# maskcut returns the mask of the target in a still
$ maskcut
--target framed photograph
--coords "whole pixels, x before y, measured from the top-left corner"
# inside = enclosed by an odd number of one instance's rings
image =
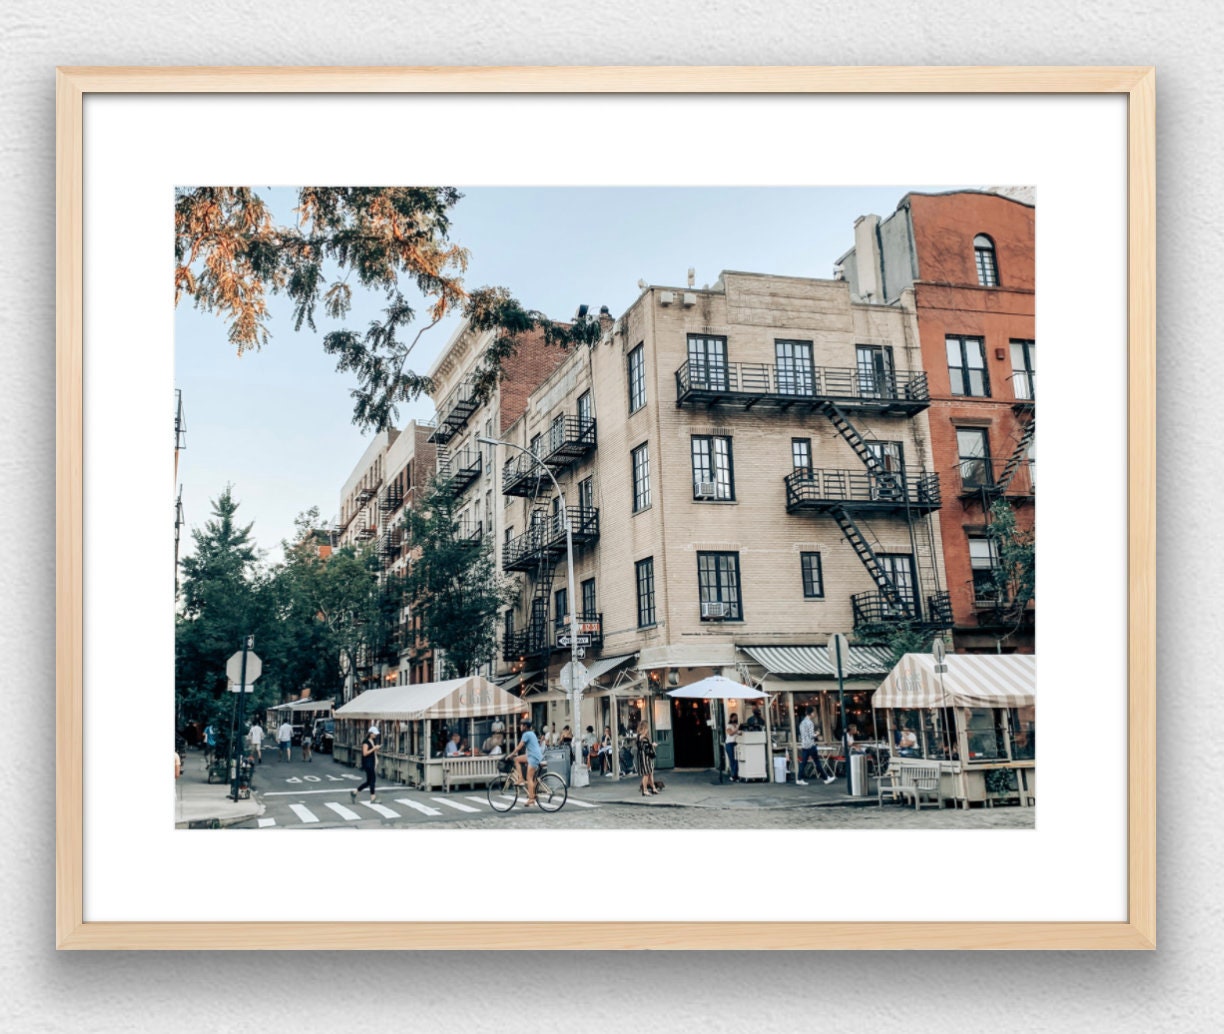
[[[57,73],[57,947],[64,949],[1152,949],[1155,945],[1154,71],[1149,68],[60,68]],[[1042,510],[1036,521],[1036,339],[1042,358]],[[1041,795],[1036,794],[1036,693],[1041,693]]]

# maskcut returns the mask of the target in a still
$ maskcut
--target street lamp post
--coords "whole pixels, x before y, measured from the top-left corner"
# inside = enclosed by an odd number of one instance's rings
[[[500,445],[515,449],[531,458],[547,475],[558,493],[565,528],[570,624],[571,677],[570,681],[571,721],[575,738],[571,745],[570,785],[577,787],[588,785],[588,772],[581,762],[581,754],[572,744],[580,741],[581,721],[581,697],[585,688],[584,669],[578,663],[578,623],[571,520],[562,489],[552,472],[534,453],[518,444],[479,435],[477,441],[493,447]]]

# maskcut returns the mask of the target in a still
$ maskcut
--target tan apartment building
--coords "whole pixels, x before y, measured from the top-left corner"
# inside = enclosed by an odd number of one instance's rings
[[[604,314],[601,342],[573,352],[545,378],[501,437],[538,457],[500,449],[500,566],[520,580],[519,602],[504,617],[503,656],[541,722],[573,725],[557,683],[561,665],[569,660],[567,614],[577,606],[587,667],[593,676],[577,726],[613,730],[646,716],[659,743],[659,766],[707,767],[721,758],[718,728],[726,715],[700,701],[671,701],[666,690],[715,672],[762,683],[774,695],[768,716],[774,746],[792,750],[803,707],[816,705],[826,739],[839,734],[834,675],[824,647],[830,635],[843,631],[862,644],[880,643],[901,622],[931,636],[951,625],[938,524],[941,485],[931,469],[927,390],[910,296],[893,307],[855,303],[845,282],[725,271],[711,288],[649,287],[619,320]],[[852,649],[846,716],[870,736],[869,692],[890,667],[887,649],[864,644]],[[565,532],[573,534],[576,601],[568,598]],[[553,471],[566,498],[563,508],[539,464]]]

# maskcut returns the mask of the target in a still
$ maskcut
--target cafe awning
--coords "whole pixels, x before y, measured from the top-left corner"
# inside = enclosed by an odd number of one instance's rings
[[[392,686],[366,691],[335,711],[336,718],[370,720],[406,720],[477,717],[516,714],[523,710],[523,701],[480,676],[472,676],[467,678],[416,685]]]
[[[773,675],[790,676],[819,676],[836,678],[837,674],[835,659],[825,646],[741,646],[742,650]],[[893,667],[891,651],[884,647],[850,646],[849,658],[844,659],[844,674],[848,677],[887,674]]]
[[[272,709],[281,712],[295,713],[322,710],[330,711],[333,707],[333,702],[331,698],[319,700],[309,698],[273,706]]]
[[[873,694],[872,703],[873,708],[899,708],[904,709],[947,706],[976,707],[1018,707],[1034,704],[1035,655],[976,655],[946,654],[945,661],[948,671],[941,676],[936,671],[932,654],[905,654]]]
[[[633,658],[636,654],[629,654],[595,660],[588,667],[588,684],[627,661]]]

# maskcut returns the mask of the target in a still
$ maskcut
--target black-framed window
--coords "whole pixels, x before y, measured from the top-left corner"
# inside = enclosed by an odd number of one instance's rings
[[[694,435],[691,439],[691,455],[694,499],[701,500],[708,499],[731,501],[735,500],[732,449],[732,438],[727,436]]]
[[[577,415],[580,430],[586,428],[590,423],[593,417],[592,398],[591,391],[587,390],[580,395],[577,401]]]
[[[956,428],[959,465],[962,487],[967,488],[990,487],[993,483],[993,479],[989,452],[987,431],[983,428]]]
[[[975,600],[979,602],[999,602],[1000,593],[995,576],[999,563],[997,546],[994,540],[987,535],[976,535],[970,534],[968,538],[969,555]]]
[[[710,390],[729,390],[726,337],[703,335],[688,335],[687,343],[690,385],[695,388]]]
[[[635,563],[637,594],[637,607],[638,627],[650,626],[656,624],[655,597],[655,585],[653,561],[653,557],[648,557]]]
[[[804,599],[816,599],[824,597],[821,557],[820,552],[802,552],[800,555],[803,590]]]
[[[974,239],[975,263],[979,286],[994,287],[999,284],[995,247],[991,238],[980,233]]]
[[[513,610],[507,610],[504,615],[504,644],[508,642],[513,637],[515,629],[515,619]]]
[[[730,620],[743,620],[739,556],[738,552],[699,552],[697,556],[698,566],[699,597],[702,604],[723,604],[725,609],[723,617]],[[707,608],[702,606],[704,619]]]
[[[811,341],[785,340],[775,339],[775,348],[777,389],[780,394],[800,396],[811,396],[814,392],[813,346]]]
[[[504,530],[504,543],[508,544],[511,542],[514,536],[514,530],[512,526],[506,526]]]
[[[588,511],[594,509],[594,476],[592,475],[579,482],[578,487],[578,503],[581,510]]]
[[[946,336],[946,348],[951,394],[961,396],[990,397],[990,386],[985,361],[984,343],[981,337]]]
[[[896,554],[878,553],[877,558],[883,571],[895,587],[899,598],[911,611],[915,611],[917,606],[916,581],[916,571],[912,554]]]
[[[1010,346],[1013,375],[1012,381],[1014,397],[1018,400],[1035,400],[1034,376],[1035,372],[1035,343],[1031,340],[1011,339]]]
[[[633,449],[631,454],[632,464],[633,492],[633,512],[638,512],[650,506],[651,502],[650,469],[648,444],[647,442]]]
[[[791,442],[792,450],[792,465],[795,470],[806,469],[812,469],[812,446],[810,438],[792,438]]]
[[[859,394],[865,398],[891,398],[897,396],[892,346],[856,345],[856,366]]]
[[[550,425],[548,449],[550,453],[560,447],[565,442],[565,417],[563,413],[556,415]]]
[[[539,457],[542,455],[541,450],[541,435],[537,434],[531,438],[529,445],[529,450],[532,455]]]
[[[645,373],[644,368],[644,343],[640,343],[629,353],[627,370],[628,376],[628,387],[629,413],[634,413],[646,403]]]
[[[597,611],[596,596],[596,580],[593,578],[583,580],[580,587],[582,606],[582,616],[594,615]]]
[[[568,616],[568,590],[565,588],[561,588],[554,593],[554,623],[559,630],[566,625]]]

